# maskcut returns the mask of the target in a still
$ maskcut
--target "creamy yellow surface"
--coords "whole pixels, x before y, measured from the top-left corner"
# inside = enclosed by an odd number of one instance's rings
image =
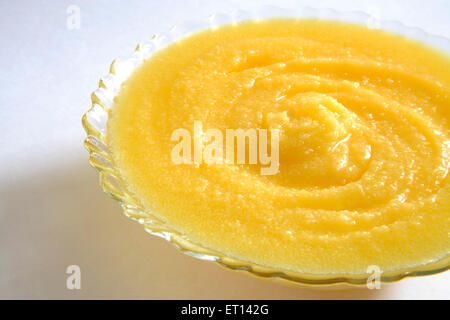
[[[450,62],[448,57],[420,44],[392,34],[355,25],[324,21],[275,19],[261,22],[246,22],[194,34],[158,52],[137,69],[123,86],[112,111],[107,133],[116,162],[126,182],[144,205],[195,242],[235,257],[269,266],[314,273],[363,273],[371,265],[377,265],[386,270],[414,266],[447,256],[450,248],[450,188],[448,175],[450,156]],[[175,165],[171,160],[171,151],[176,143],[169,139],[174,129],[185,128],[192,131],[194,121],[202,121],[204,128],[251,128],[280,129],[280,172],[275,175],[260,175],[257,165]]]

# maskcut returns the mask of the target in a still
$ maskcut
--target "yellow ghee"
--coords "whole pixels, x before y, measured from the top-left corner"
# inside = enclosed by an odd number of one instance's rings
[[[146,207],[194,242],[236,258],[267,266],[311,273],[364,273],[369,265],[376,265],[385,270],[416,266],[445,257],[450,249],[450,187],[448,175],[450,156],[450,60],[446,55],[417,42],[384,31],[368,29],[364,26],[331,21],[292,19],[272,19],[256,22],[250,21],[203,31],[176,42],[161,50],[142,64],[122,86],[108,124],[108,138],[115,160],[128,187]],[[260,175],[259,165],[241,164],[176,164],[170,159],[174,143],[170,136],[178,128],[192,129],[194,121],[201,121],[204,129],[252,128],[279,129],[279,173],[272,175]]]

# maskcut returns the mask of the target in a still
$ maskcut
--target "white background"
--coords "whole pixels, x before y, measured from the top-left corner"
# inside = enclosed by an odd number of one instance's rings
[[[423,299],[450,299],[450,272],[429,277],[409,279],[375,290],[322,291],[284,287],[259,281],[183,255],[165,241],[147,235],[140,226],[124,217],[118,204],[102,193],[97,182],[97,173],[87,164],[87,152],[81,147],[85,135],[81,125],[81,116],[89,108],[91,91],[96,88],[99,77],[107,73],[110,63],[114,58],[130,54],[137,44],[183,20],[206,16],[215,12],[249,9],[265,4],[287,7],[306,5],[317,7],[331,7],[342,10],[379,11],[382,19],[399,20],[408,25],[417,26],[429,32],[450,38],[450,0],[317,1],[246,1],[242,0],[226,1],[169,1],[43,0],[37,1],[0,1],[0,8],[0,71],[0,298],[197,298],[300,299],[304,298]],[[82,273],[82,290],[67,290],[65,268],[71,264],[80,265]],[[81,29],[67,30],[67,8],[73,3],[81,9]]]

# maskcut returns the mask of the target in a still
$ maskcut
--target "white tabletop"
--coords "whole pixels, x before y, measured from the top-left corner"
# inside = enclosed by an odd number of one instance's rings
[[[150,236],[137,224],[124,217],[118,204],[101,192],[96,172],[87,164],[87,153],[81,145],[85,135],[81,126],[81,116],[89,108],[91,91],[96,88],[99,77],[107,73],[111,61],[116,57],[129,54],[139,42],[150,38],[152,34],[166,30],[175,23],[217,12],[253,8],[257,5],[272,4],[282,7],[301,5],[332,7],[342,10],[368,11],[388,20],[398,20],[408,25],[417,26],[429,32],[450,38],[450,2],[445,0],[359,0],[248,1],[172,0],[161,1],[117,0],[30,1],[0,1],[0,36],[3,44],[0,53],[0,89],[0,294],[0,298],[187,298],[301,299],[306,298],[422,299],[450,299],[450,273],[404,280],[394,285],[384,286],[379,290],[322,291],[293,288],[262,282],[218,267],[212,263],[200,261],[182,254],[165,241]],[[70,265],[79,265],[82,273],[82,290],[67,290],[65,268]],[[80,28],[71,29],[66,26],[72,4],[80,9]]]

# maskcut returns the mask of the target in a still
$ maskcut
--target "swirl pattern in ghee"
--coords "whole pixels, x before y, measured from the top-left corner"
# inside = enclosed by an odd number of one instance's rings
[[[377,265],[385,270],[418,265],[441,258],[448,254],[450,246],[450,192],[448,173],[450,166],[450,63],[448,57],[421,44],[392,34],[355,25],[328,21],[275,19],[259,22],[246,22],[198,33],[169,46],[153,56],[129,78],[122,88],[113,111],[108,133],[116,161],[129,187],[149,209],[194,241],[235,257],[264,265],[314,273],[345,272],[364,272],[369,265]],[[260,176],[258,166],[226,164],[204,165],[176,165],[170,160],[171,133],[178,128],[192,128],[193,121],[202,121],[204,128],[259,128],[280,130],[278,175]]]

